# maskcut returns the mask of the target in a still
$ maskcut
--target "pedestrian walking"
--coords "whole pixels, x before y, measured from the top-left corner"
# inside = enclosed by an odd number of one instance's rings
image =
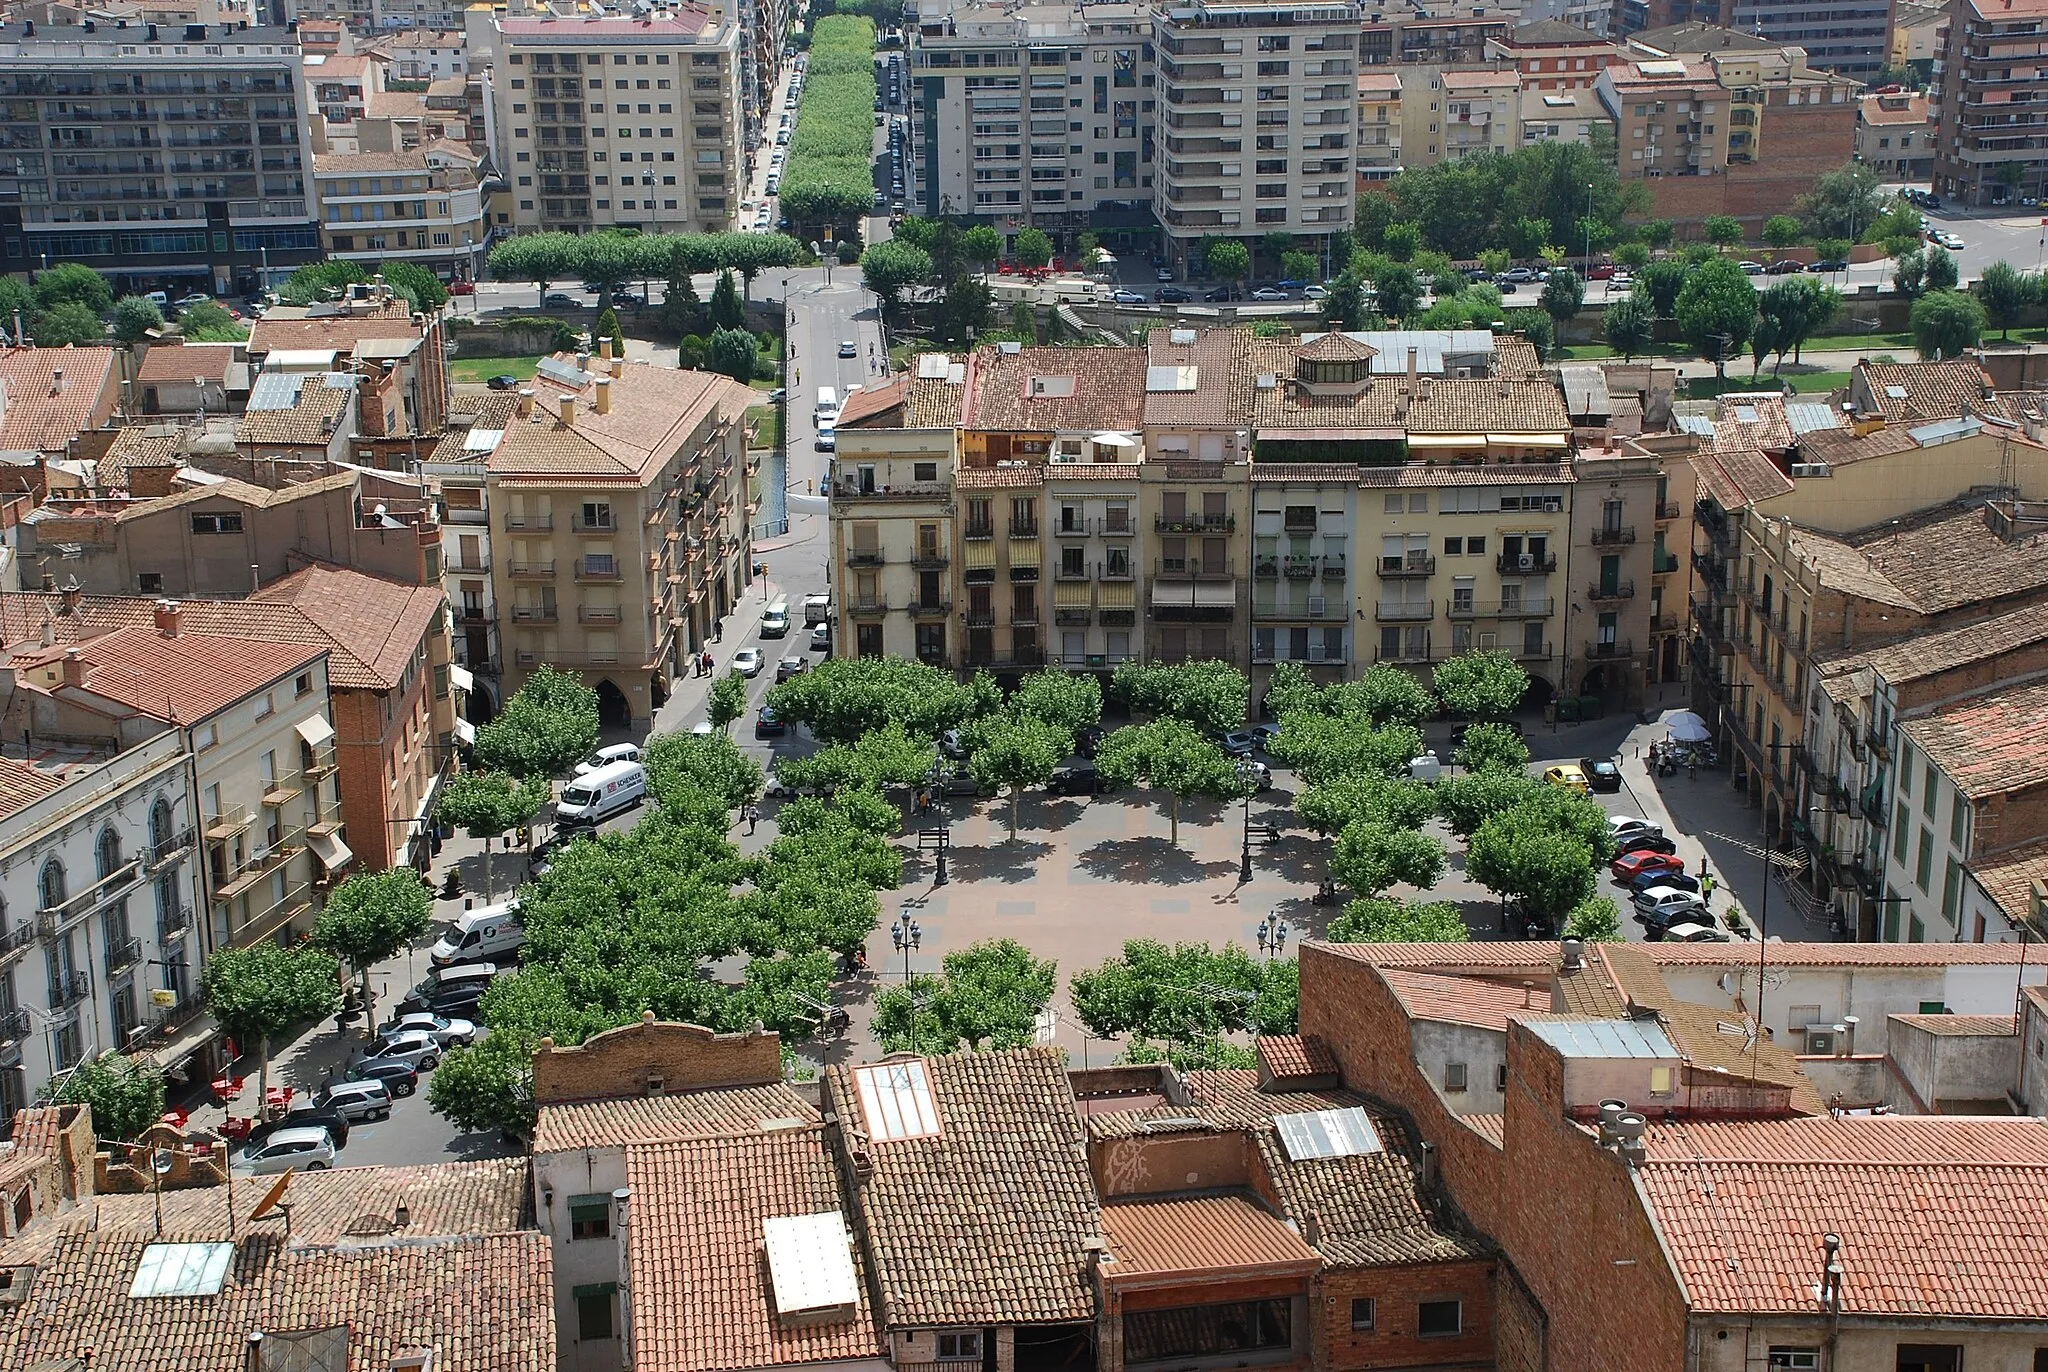
[[[759,806],[750,801],[744,810],[744,817],[748,825],[748,835],[752,836],[755,832],[760,816]]]
[[[1701,876],[1700,889],[1703,904],[1710,905],[1713,892],[1715,888],[1715,880],[1711,874]]]

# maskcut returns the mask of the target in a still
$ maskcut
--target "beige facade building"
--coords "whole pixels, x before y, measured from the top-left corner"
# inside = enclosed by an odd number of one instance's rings
[[[603,345],[600,356],[560,354],[545,361],[486,459],[493,598],[504,648],[503,688],[508,697],[532,669],[545,662],[581,674],[597,690],[606,722],[646,729],[672,681],[751,581],[742,416],[754,392],[717,374],[627,364]]]
[[[1402,150],[1405,127],[1402,112],[1403,87],[1400,72],[1393,70],[1362,67],[1357,80],[1358,108],[1358,128],[1356,144],[1356,165],[1360,185],[1390,180],[1402,168]]]
[[[1511,151],[1519,138],[1520,78],[1514,71],[1449,70],[1442,73],[1443,133],[1441,143],[1446,160]]]
[[[449,280],[474,280],[488,231],[475,156],[439,143],[426,150],[317,154],[312,161],[327,256],[371,263],[393,260],[414,262]]]

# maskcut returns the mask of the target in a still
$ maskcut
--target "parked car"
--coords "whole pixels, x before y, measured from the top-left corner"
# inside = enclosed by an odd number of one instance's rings
[[[966,740],[962,731],[956,728],[949,728],[938,735],[936,742],[937,749],[942,756],[957,760],[964,760],[967,755]]]
[[[830,623],[821,623],[811,627],[810,646],[813,652],[828,652],[830,647]]]
[[[1744,260],[1736,263],[1740,270],[1749,275],[1762,275],[1765,270],[1764,264],[1751,260]]]
[[[475,282],[467,280],[458,280],[451,283],[448,288],[451,296],[474,296],[476,288]]]
[[[1236,758],[1249,758],[1258,747],[1254,737],[1249,731],[1235,731],[1223,735],[1218,741],[1220,746],[1226,754]]]
[[[1586,779],[1589,790],[1598,793],[1618,792],[1622,786],[1622,778],[1617,764],[1611,759],[1582,758],[1579,765]]]
[[[1701,891],[1701,884],[1699,880],[1680,869],[1663,868],[1645,870],[1627,884],[1631,896],[1654,886],[1666,886],[1696,894]],[[1669,855],[1653,854],[1648,856],[1665,858]],[[1633,854],[1629,856],[1646,856]]]
[[[1846,259],[1825,259],[1815,261],[1807,266],[1806,270],[1811,273],[1835,273],[1846,271],[1850,265]]]
[[[808,669],[808,660],[801,656],[792,655],[782,657],[778,662],[775,681],[782,682],[802,673]]]
[[[1270,767],[1264,762],[1248,759],[1241,759],[1238,766],[1250,773],[1254,789],[1261,792],[1272,789],[1272,775]]]
[[[287,1121],[297,1120],[314,1124],[322,1114],[333,1114],[341,1124],[343,1132],[338,1142],[345,1147],[347,1123],[354,1120],[379,1121],[388,1117],[392,1106],[392,1098],[382,1081],[339,1081],[315,1094],[306,1111],[286,1116]]]
[[[1636,893],[1631,900],[1639,920],[1674,911],[1705,912],[1705,903],[1696,892],[1689,892],[1667,885],[1656,885]]]
[[[1118,289],[1110,293],[1112,303],[1119,304],[1142,305],[1147,303],[1146,297],[1140,292],[1128,289]]]
[[[1082,759],[1093,759],[1107,733],[1100,725],[1092,725],[1083,727],[1075,736],[1075,751]]]
[[[1688,921],[1671,925],[1664,928],[1658,937],[1663,941],[1692,942],[1731,942],[1731,935],[1722,929],[1709,924]]]
[[[1106,786],[1093,762],[1083,760],[1055,769],[1046,782],[1045,789],[1049,794],[1065,796],[1090,796],[1102,793]]]
[[[788,781],[777,771],[771,769],[766,779],[763,790],[764,796],[781,799],[788,799],[817,794],[819,789],[808,784],[800,785]]]
[[[1330,293],[1324,286],[1312,284],[1303,288],[1302,293],[1303,298],[1307,300],[1325,300]]]
[[[1519,284],[1533,282],[1538,278],[1535,269],[1523,266],[1515,266],[1500,274],[1499,281]]]
[[[764,660],[760,650],[753,648],[744,648],[734,654],[731,664],[732,670],[744,678],[751,679],[759,674],[763,670]]]
[[[1928,235],[1930,239],[1945,249],[1953,251],[1963,249],[1965,244],[1960,236],[1950,231],[1942,230],[1931,230]]]
[[[276,1119],[257,1123],[243,1141],[246,1147],[255,1148],[281,1130],[296,1128],[312,1128],[325,1130],[337,1150],[345,1148],[351,1131],[351,1118],[343,1115],[338,1109],[321,1105],[317,1098],[301,1095],[297,1108]],[[382,1091],[381,1083],[360,1084]],[[389,1096],[385,1091],[384,1098],[388,1104]]]
[[[1520,723],[1512,719],[1500,719],[1494,720],[1461,722],[1454,725],[1449,739],[1453,750],[1463,746],[1469,730],[1475,723],[1483,723],[1510,731],[1517,737],[1522,737],[1524,732]]]
[[[1665,873],[1682,872],[1684,864],[1673,855],[1645,851],[1633,851],[1616,855],[1610,864],[1610,870],[1617,883],[1632,886],[1641,879]]]
[[[1645,832],[1636,832],[1617,839],[1618,854],[1646,851],[1675,855],[1676,845],[1672,840],[1660,834]]]
[[[427,1012],[410,1012],[399,1016],[383,1025],[379,1033],[387,1035],[400,1032],[413,1031],[431,1033],[443,1047],[473,1043],[476,1031],[475,1023],[466,1019],[448,1017]]]
[[[1588,793],[1590,789],[1586,775],[1577,764],[1566,763],[1553,766],[1544,771],[1543,780],[1548,784],[1583,793]]]
[[[779,718],[771,708],[764,706],[758,710],[754,730],[756,739],[781,736],[787,733],[787,724]]]
[[[357,1062],[348,1069],[348,1080],[377,1080],[383,1082],[393,1097],[405,1097],[414,1094],[418,1087],[419,1079],[417,1070],[404,1063],[388,1059],[370,1058]],[[481,989],[476,992],[477,999],[481,998]]]
[[[1648,820],[1628,815],[1611,815],[1608,821],[1611,834],[1618,839],[1637,833],[1645,832],[1661,836],[1665,833],[1662,826]]]
[[[581,303],[565,293],[553,292],[545,296],[542,303],[545,307],[560,308],[577,308]]]
[[[366,1047],[362,1062],[385,1060],[401,1062],[417,1071],[430,1071],[439,1064],[441,1047],[433,1032],[416,1029],[402,1029],[386,1035]]]
[[[1619,268],[1614,264],[1601,264],[1588,269],[1585,279],[1590,281],[1611,279]]]
[[[1268,752],[1272,743],[1281,735],[1281,725],[1267,722],[1252,725],[1247,731],[1252,737],[1257,748],[1261,753]]]
[[[1250,297],[1253,301],[1266,302],[1283,302],[1291,299],[1289,292],[1274,286],[1265,286],[1253,290]]]
[[[199,305],[213,303],[212,298],[204,293],[194,292],[182,297],[173,302],[174,307],[182,311]]]
[[[1767,269],[1766,274],[1774,276],[1801,273],[1804,269],[1803,264],[1796,260],[1787,258],[1771,263]]]
[[[259,1175],[269,1175],[298,1170],[323,1170],[334,1166],[337,1154],[332,1139],[323,1128],[304,1127],[278,1130],[261,1144],[245,1150],[242,1161],[248,1170]]]
[[[1205,293],[1203,297],[1204,301],[1212,303],[1237,301],[1243,298],[1240,290],[1235,286],[1226,284],[1216,287]]]
[[[1155,269],[1156,282],[1165,283],[1172,283],[1175,279],[1174,272],[1168,267],[1159,267]]]
[[[1160,303],[1190,303],[1194,298],[1190,291],[1177,287],[1164,287],[1155,291],[1154,300]]]
[[[972,775],[965,763],[941,764],[937,772],[935,789],[938,794],[949,796],[985,796],[994,794],[994,788],[985,786]]]

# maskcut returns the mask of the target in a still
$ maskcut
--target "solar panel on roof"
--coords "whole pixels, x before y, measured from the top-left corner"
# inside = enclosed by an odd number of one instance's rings
[[[1153,365],[1146,368],[1146,390],[1152,393],[1168,393],[1191,392],[1196,389],[1198,368],[1194,366]]]
[[[1735,407],[1735,416],[1738,423],[1752,425],[1759,422],[1758,412],[1754,406],[1740,405]]]
[[[1375,1154],[1383,1151],[1383,1144],[1363,1108],[1351,1107],[1343,1109],[1275,1116],[1274,1123],[1290,1161]]]
[[[1902,400],[1907,398],[1908,393],[1905,387],[1895,384],[1885,386],[1885,393],[1888,398]]]
[[[219,1294],[235,1252],[234,1243],[155,1243],[144,1248],[130,1292],[130,1299],[178,1296],[207,1296]]]
[[[858,1281],[852,1260],[848,1232],[840,1212],[831,1211],[797,1216],[771,1217],[764,1219],[764,1241],[776,1311],[783,1316],[839,1309],[850,1310],[858,1303]]]
[[[920,380],[943,380],[947,373],[950,361],[947,355],[942,353],[928,353],[919,355],[917,375]]]

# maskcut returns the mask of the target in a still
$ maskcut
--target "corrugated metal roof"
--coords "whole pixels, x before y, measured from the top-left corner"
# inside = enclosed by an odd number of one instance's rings
[[[1681,1055],[1664,1030],[1654,1023],[1623,1020],[1549,1020],[1529,1022],[1527,1028],[1566,1058],[1628,1058],[1677,1060]]]
[[[1795,435],[1840,428],[1838,416],[1833,406],[1825,403],[1801,402],[1788,402],[1784,407],[1788,422]]]
[[[245,410],[249,412],[288,410],[294,408],[301,389],[308,378],[308,373],[265,372],[255,376]]]

